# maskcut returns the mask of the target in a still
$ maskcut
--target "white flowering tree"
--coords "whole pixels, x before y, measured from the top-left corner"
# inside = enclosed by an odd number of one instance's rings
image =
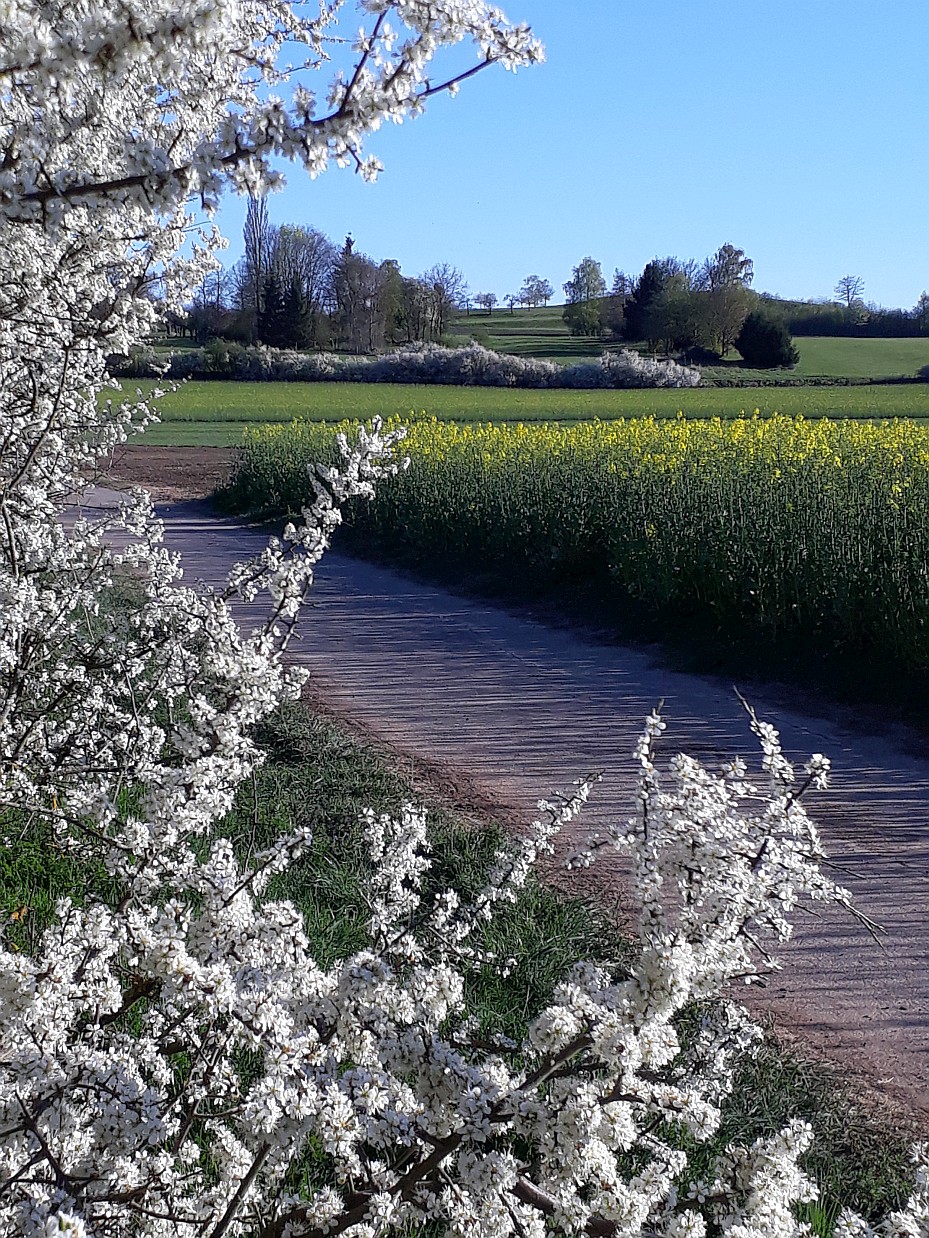
[[[314,958],[297,908],[268,896],[268,881],[307,847],[301,832],[244,862],[217,825],[260,758],[251,728],[301,685],[279,656],[346,497],[371,496],[397,442],[376,427],[345,448],[342,468],[319,471],[313,506],[219,592],[185,587],[144,496],[105,517],[69,517],[98,459],[151,414],[146,403],[98,398],[110,386],[104,360],[142,339],[156,320],[153,288],[174,304],[210,269],[219,239],[201,224],[225,187],[260,192],[276,183],[275,156],[300,162],[314,176],[332,161],[376,173],[362,140],[384,120],[400,121],[487,64],[515,68],[541,58],[537,43],[482,0],[363,0],[361,34],[339,43],[342,2],[300,6],[280,0],[0,0],[0,824],[9,850],[32,834],[94,876],[59,905],[33,949],[17,951],[8,923],[0,947],[0,1227],[5,1234],[288,1238],[438,1229],[487,1237],[549,1233],[701,1235],[718,1224],[734,1235],[799,1233],[791,1205],[812,1192],[795,1162],[809,1134],[799,1126],[726,1157],[690,1192],[680,1129],[701,1141],[716,1127],[735,1059],[758,1035],[739,1010],[713,1003],[697,1038],[681,1047],[678,1017],[692,1001],[717,998],[731,981],[756,978],[797,897],[845,898],[818,870],[819,843],[773,733],[755,723],[764,751],[764,786],[756,790],[738,765],[713,777],[682,756],[663,786],[653,763],[654,717],[640,746],[641,796],[631,819],[580,858],[609,843],[629,850],[642,900],[641,956],[624,978],[578,965],[518,1044],[468,1017],[463,977],[469,968],[506,965],[487,956],[482,936],[500,901],[514,898],[537,855],[588,795],[587,783],[503,853],[477,902],[423,895],[430,854],[422,813],[368,819],[371,907],[367,949],[325,968]],[[235,626],[234,602],[266,592],[268,621],[246,636]],[[891,1223],[926,1233],[926,1161],[907,1215]],[[473,65],[434,76],[445,49],[469,39],[477,51]],[[332,58],[332,79],[320,97],[305,83]],[[826,765],[815,758],[804,781],[823,779]],[[134,588],[115,604],[126,573]],[[849,1216],[848,1233],[872,1232]]]

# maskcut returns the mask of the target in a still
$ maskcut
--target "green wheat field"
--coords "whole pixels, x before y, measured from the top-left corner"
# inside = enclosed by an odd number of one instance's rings
[[[732,418],[758,410],[763,414],[801,415],[807,418],[929,418],[929,384],[777,388],[727,388],[604,390],[583,391],[345,383],[191,382],[160,400],[161,423],[148,429],[145,440],[156,445],[230,446],[240,444],[246,425],[288,423],[296,419],[333,422],[426,413],[445,421],[468,423],[496,422],[563,423],[647,416],[674,417],[681,411],[687,418]],[[124,383],[124,393],[130,397],[137,387],[147,394],[153,387],[152,382]]]

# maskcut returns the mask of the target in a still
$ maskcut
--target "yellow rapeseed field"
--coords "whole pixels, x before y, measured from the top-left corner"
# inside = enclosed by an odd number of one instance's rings
[[[376,503],[353,514],[354,521],[385,541],[412,547],[421,561],[490,566],[566,579],[583,572],[598,573],[634,596],[682,614],[711,613],[724,630],[740,623],[775,632],[789,628],[814,629],[857,644],[879,641],[904,657],[927,662],[929,603],[929,427],[907,420],[869,422],[758,415],[734,420],[634,419],[569,425],[459,425],[412,417],[406,447],[413,466],[382,488]],[[241,501],[250,507],[297,508],[307,496],[306,465],[313,459],[332,458],[335,429],[351,434],[352,426],[300,422],[248,431],[236,486]]]

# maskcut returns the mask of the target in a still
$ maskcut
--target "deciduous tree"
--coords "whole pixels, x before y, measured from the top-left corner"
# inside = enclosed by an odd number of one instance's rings
[[[603,298],[607,290],[600,263],[590,256],[583,258],[573,270],[571,279],[564,284],[566,302],[563,317],[572,334],[599,336],[602,329]]]
[[[546,305],[553,295],[553,289],[550,282],[536,275],[530,275],[525,279],[519,294],[519,300],[530,309],[542,305]]]
[[[750,285],[753,279],[753,261],[746,256],[745,252],[729,243],[725,243],[712,257],[706,259],[702,268],[701,286],[710,291]]]
[[[865,288],[865,282],[862,277],[849,274],[840,278],[835,287],[834,292],[837,298],[844,303],[847,309],[851,309],[855,303],[861,301]]]
[[[683,270],[666,276],[661,287],[649,301],[642,317],[642,335],[653,350],[661,346],[666,353],[688,350],[700,344],[705,334],[707,294],[694,289]]]
[[[393,283],[393,269],[385,264],[379,264],[355,248],[349,237],[332,268],[332,319],[334,332],[340,344],[351,351],[361,353],[378,351],[384,343]]]
[[[241,308],[249,313],[253,331],[262,308],[266,283],[271,271],[273,250],[275,246],[274,230],[270,223],[266,198],[250,195],[244,228],[244,244],[245,250],[240,274],[239,291]]]
[[[732,346],[751,307],[752,297],[748,290],[753,278],[753,263],[741,249],[726,242],[713,256],[705,261],[702,272],[702,286],[705,290],[706,306],[706,335],[709,343],[723,358]]]
[[[429,295],[429,324],[428,333],[418,338],[438,340],[447,330],[451,314],[465,302],[468,290],[467,283],[462,272],[456,267],[448,263],[440,263],[434,265],[420,276],[420,280]]]

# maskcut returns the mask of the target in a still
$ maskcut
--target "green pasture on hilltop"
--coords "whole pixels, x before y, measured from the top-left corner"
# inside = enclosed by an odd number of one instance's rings
[[[591,338],[572,337],[562,319],[563,305],[526,310],[498,310],[491,314],[475,310],[458,316],[450,332],[462,342],[472,334],[494,350],[526,357],[548,359],[568,363],[599,356],[607,347],[610,351],[623,346]],[[877,378],[913,377],[922,366],[929,365],[929,338],[876,338],[798,337],[794,341],[800,353],[800,362],[792,374],[800,377]],[[752,372],[744,368],[734,350],[718,372],[750,376]]]
[[[878,379],[902,376],[912,378],[920,368],[929,364],[929,337],[913,338],[883,338],[795,337],[794,341],[800,353],[800,363],[792,373],[801,376],[837,376]]]
[[[476,310],[458,316],[452,324],[450,334],[463,342],[472,336],[496,351],[528,357],[568,362],[599,356],[603,349],[603,344],[595,339],[572,336],[562,318],[563,305],[531,309],[498,310],[490,314]]]
[[[804,388],[728,388],[597,390],[588,391],[344,383],[191,382],[160,401],[161,424],[149,428],[145,439],[157,445],[236,445],[247,424],[287,423],[295,419],[335,421],[427,413],[447,422],[572,422],[645,416],[674,417],[679,411],[689,418],[733,417],[759,410],[763,416],[777,412],[814,418],[929,418],[929,384]],[[153,383],[124,384],[128,394],[136,385],[148,392]]]

